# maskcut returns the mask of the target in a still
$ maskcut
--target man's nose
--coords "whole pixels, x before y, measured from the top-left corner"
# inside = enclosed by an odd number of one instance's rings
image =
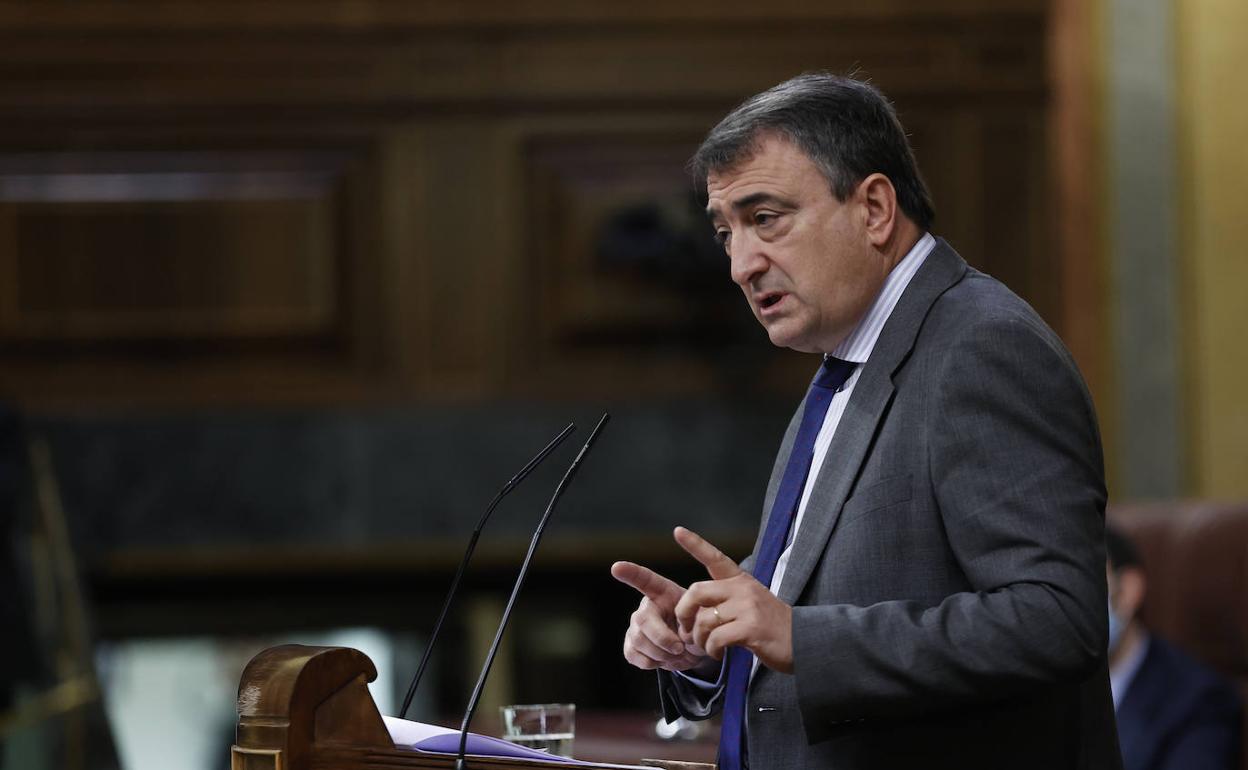
[[[740,286],[748,287],[753,279],[765,271],[768,263],[767,259],[762,249],[762,243],[757,238],[751,237],[747,229],[739,238],[734,237],[730,254],[730,268],[732,281]]]

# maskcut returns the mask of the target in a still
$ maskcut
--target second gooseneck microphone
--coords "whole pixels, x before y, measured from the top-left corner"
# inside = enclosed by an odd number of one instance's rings
[[[468,545],[451,585],[420,662],[398,714],[399,719],[405,718],[419,683],[430,659],[432,651],[482,531],[491,514],[505,496],[530,474],[537,466],[575,430],[575,423],[570,423],[501,488],[482,515],[470,537]]]
[[[604,426],[611,416],[604,413],[556,488],[545,511],[536,528],[507,604],[462,721],[455,770],[466,770],[465,757],[469,726],[483,691],[484,686],[515,603],[529,570],[535,552],[539,544],[545,528],[552,515],[556,505]]]

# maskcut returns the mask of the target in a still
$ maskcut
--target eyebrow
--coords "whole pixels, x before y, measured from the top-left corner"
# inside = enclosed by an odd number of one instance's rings
[[[733,202],[731,208],[737,211],[765,203],[771,203],[788,208],[793,208],[794,204],[788,200],[767,192],[758,192],[746,196]],[[707,207],[706,212],[708,217],[712,219],[719,214],[718,208],[712,205]]]

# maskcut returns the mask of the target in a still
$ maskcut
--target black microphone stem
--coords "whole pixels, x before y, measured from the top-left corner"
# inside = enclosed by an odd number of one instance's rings
[[[479,678],[474,689],[461,725],[460,742],[457,757],[456,770],[466,770],[465,755],[468,729],[482,694],[485,682],[495,658],[510,615],[528,572],[534,554],[539,544],[545,528],[558,502],[596,438],[610,418],[610,414],[604,413],[557,487],[534,533],[511,594],[505,609]]]
[[[575,430],[575,423],[570,423],[500,489],[488,506],[472,533],[466,550],[452,582],[416,672],[407,692],[397,717],[405,718],[419,683],[428,664],[434,646],[485,524],[498,504],[509,493]]]

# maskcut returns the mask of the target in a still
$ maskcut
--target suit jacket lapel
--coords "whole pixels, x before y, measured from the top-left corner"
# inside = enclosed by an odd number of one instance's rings
[[[787,603],[795,604],[825,550],[853,482],[857,477],[880,420],[892,399],[894,391],[892,376],[909,355],[923,320],[938,296],[961,278],[967,269],[966,264],[942,238],[937,244],[906,288],[885,325],[868,361],[864,365],[817,476],[788,564],[778,596]],[[781,457],[786,464],[792,445],[792,437],[787,434]],[[773,471],[773,481],[769,488],[768,512],[775,482]],[[783,473],[784,464],[778,463],[777,468]]]

